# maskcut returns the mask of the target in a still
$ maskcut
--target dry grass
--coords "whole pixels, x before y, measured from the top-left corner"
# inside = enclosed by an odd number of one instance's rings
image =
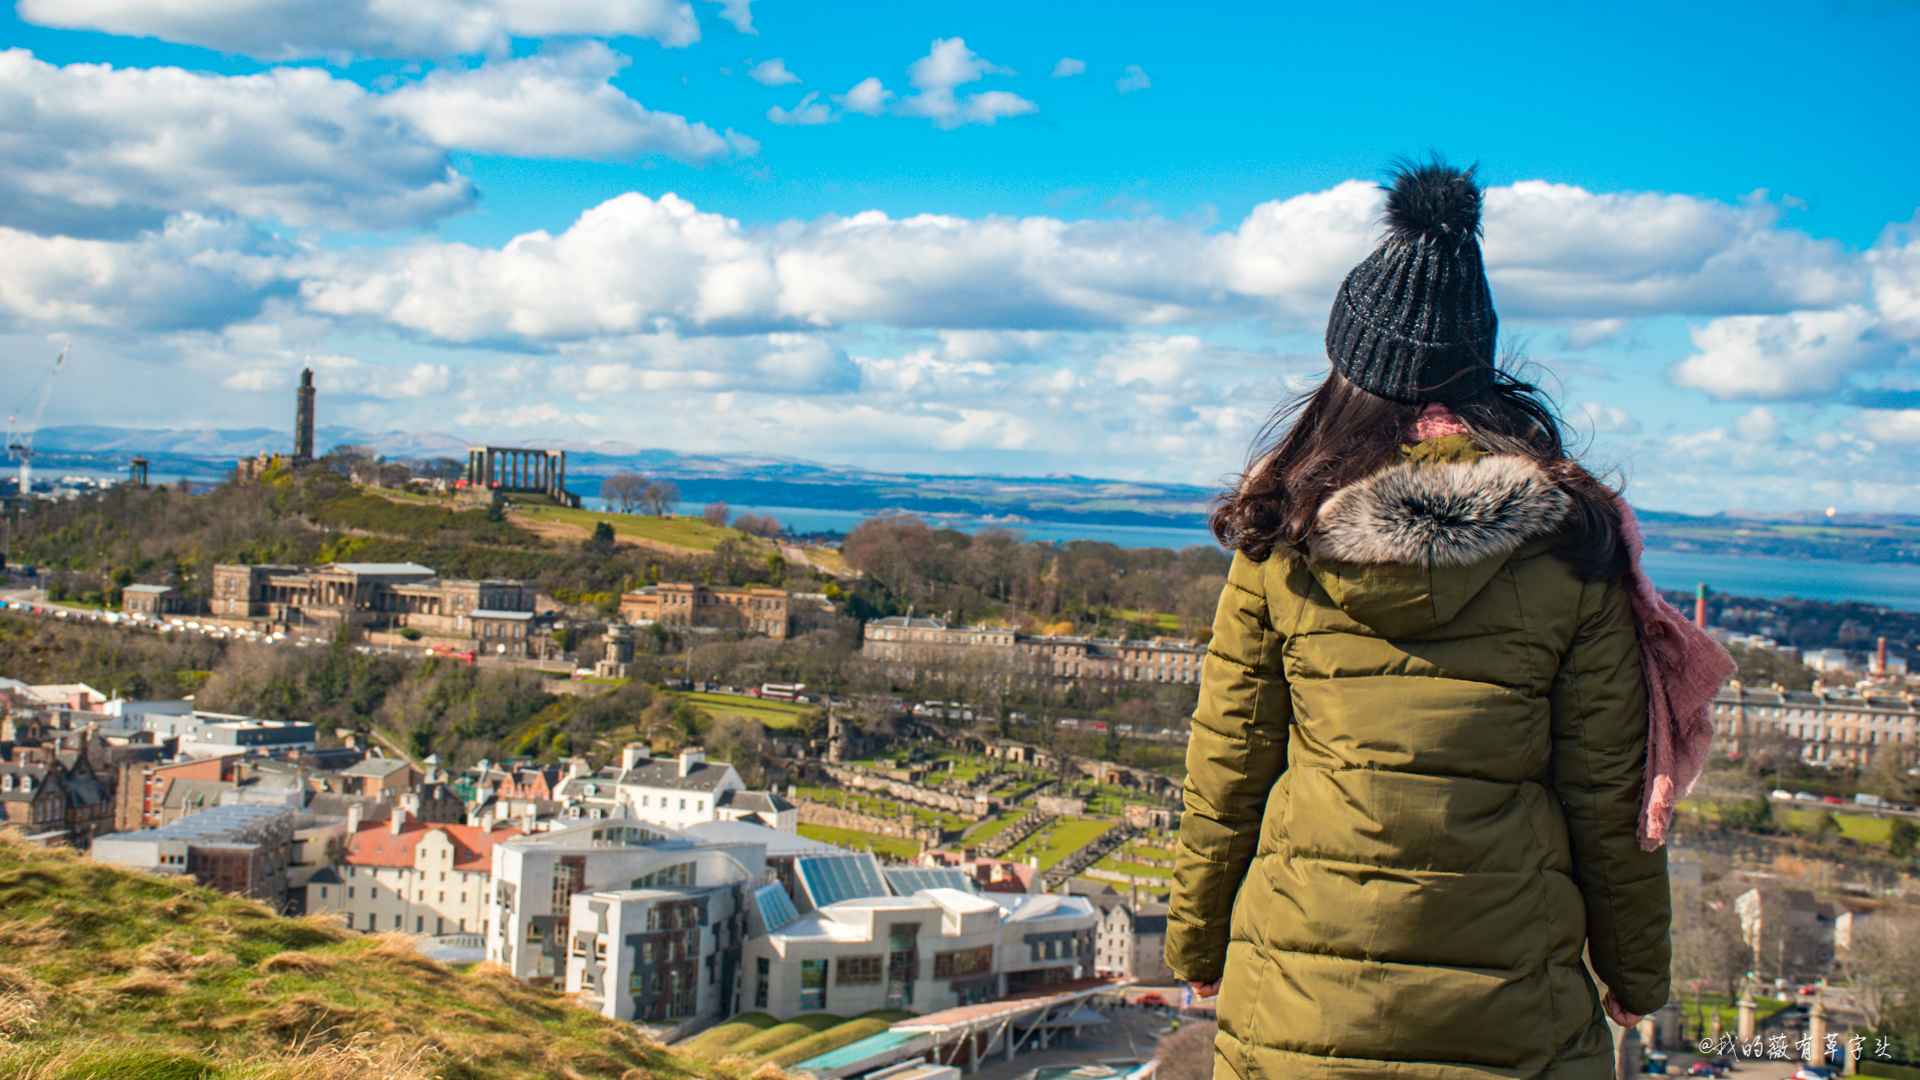
[[[260,905],[180,881],[142,875],[0,837],[0,951],[10,966],[0,966],[0,1078],[27,1080],[532,1080],[549,1077],[571,1080],[738,1080],[738,1073],[704,1059],[675,1054],[579,1007],[557,992],[527,986],[493,963],[458,973],[424,955],[407,935],[362,936],[345,930],[332,918],[278,918]]]

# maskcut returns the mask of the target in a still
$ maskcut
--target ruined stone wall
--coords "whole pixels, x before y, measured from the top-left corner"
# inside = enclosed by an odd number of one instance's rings
[[[799,823],[848,830],[917,841],[930,847],[939,845],[942,831],[936,826],[923,824],[911,819],[887,818],[861,813],[803,799],[795,799]]]

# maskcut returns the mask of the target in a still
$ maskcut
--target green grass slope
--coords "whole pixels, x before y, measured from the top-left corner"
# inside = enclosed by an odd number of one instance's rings
[[[160,878],[99,864],[67,850],[43,850],[0,837],[0,1076],[22,1080],[516,1080],[553,1077],[569,1080],[736,1080],[727,1066],[665,1049],[548,991],[524,985],[496,964],[456,972],[421,955],[404,936],[359,936],[323,918],[279,918],[259,904],[210,891],[184,878]]]

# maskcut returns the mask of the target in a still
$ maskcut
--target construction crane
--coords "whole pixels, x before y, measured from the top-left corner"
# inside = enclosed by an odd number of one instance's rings
[[[31,498],[31,462],[34,454],[33,443],[59,374],[62,370],[71,346],[70,341],[63,348],[52,368],[43,379],[38,400],[30,422],[22,427],[17,415],[10,415],[7,442],[9,457],[19,461],[18,496],[23,499]]]

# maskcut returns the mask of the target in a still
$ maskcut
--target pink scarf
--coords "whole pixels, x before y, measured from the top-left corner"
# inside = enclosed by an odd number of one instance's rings
[[[1677,802],[1689,793],[1705,764],[1714,733],[1712,700],[1738,667],[1723,648],[1661,596],[1642,568],[1643,539],[1635,514],[1623,498],[1615,496],[1630,564],[1625,580],[1633,612],[1648,698],[1649,730],[1646,775],[1638,832],[1641,849],[1653,851],[1665,843]],[[1418,414],[1405,437],[1407,443],[1470,431],[1444,404],[1430,403]]]

